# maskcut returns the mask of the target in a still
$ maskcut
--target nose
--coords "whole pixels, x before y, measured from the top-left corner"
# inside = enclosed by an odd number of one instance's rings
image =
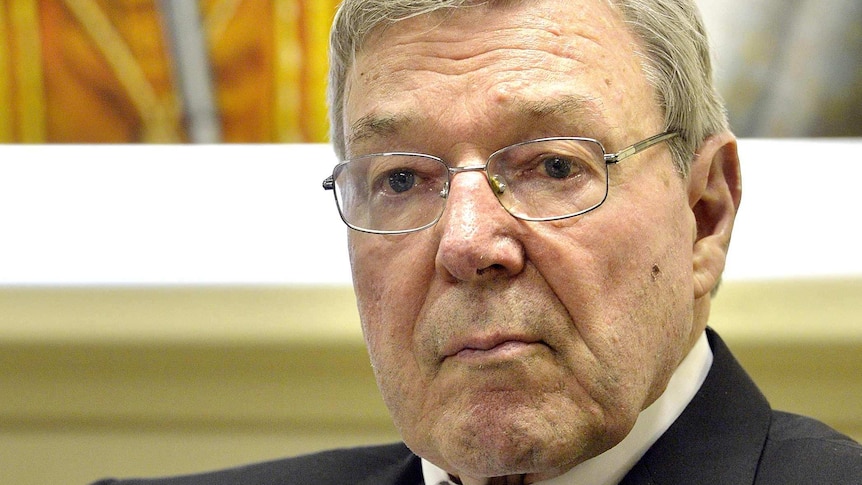
[[[471,281],[515,275],[522,271],[525,258],[524,249],[517,234],[521,223],[507,212],[497,200],[484,172],[478,171],[455,172],[451,177],[446,209],[435,229],[441,233],[435,264],[437,271],[450,281]]]

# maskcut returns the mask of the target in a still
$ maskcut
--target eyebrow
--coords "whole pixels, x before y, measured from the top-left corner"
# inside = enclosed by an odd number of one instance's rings
[[[360,118],[351,125],[347,141],[348,146],[360,141],[371,138],[383,138],[395,136],[400,131],[400,127],[408,122],[409,117],[402,115],[387,115],[381,116],[373,113]]]
[[[515,101],[516,110],[523,115],[538,120],[547,118],[577,121],[592,125],[603,119],[600,99],[575,95],[566,95],[561,97],[548,100],[519,100]]]

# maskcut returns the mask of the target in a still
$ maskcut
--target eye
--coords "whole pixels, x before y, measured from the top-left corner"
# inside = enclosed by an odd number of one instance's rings
[[[388,183],[390,188],[396,193],[402,193],[407,191],[414,187],[416,183],[414,171],[404,169],[398,169],[391,172],[388,177]]]
[[[558,156],[553,156],[544,159],[543,163],[544,171],[549,177],[557,179],[563,179],[568,177],[572,174],[573,164],[571,160]]]

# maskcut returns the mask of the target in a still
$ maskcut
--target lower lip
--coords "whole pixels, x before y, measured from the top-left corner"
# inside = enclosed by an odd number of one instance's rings
[[[507,341],[488,349],[473,349],[471,348],[463,349],[453,356],[459,360],[471,361],[490,360],[488,359],[501,360],[512,359],[521,356],[535,348],[540,343],[531,343],[520,341]]]

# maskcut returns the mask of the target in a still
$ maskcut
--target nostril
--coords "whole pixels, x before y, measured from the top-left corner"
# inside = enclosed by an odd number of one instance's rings
[[[506,272],[506,268],[501,264],[494,264],[487,267],[477,269],[476,273],[479,277],[487,273],[495,273]]]

